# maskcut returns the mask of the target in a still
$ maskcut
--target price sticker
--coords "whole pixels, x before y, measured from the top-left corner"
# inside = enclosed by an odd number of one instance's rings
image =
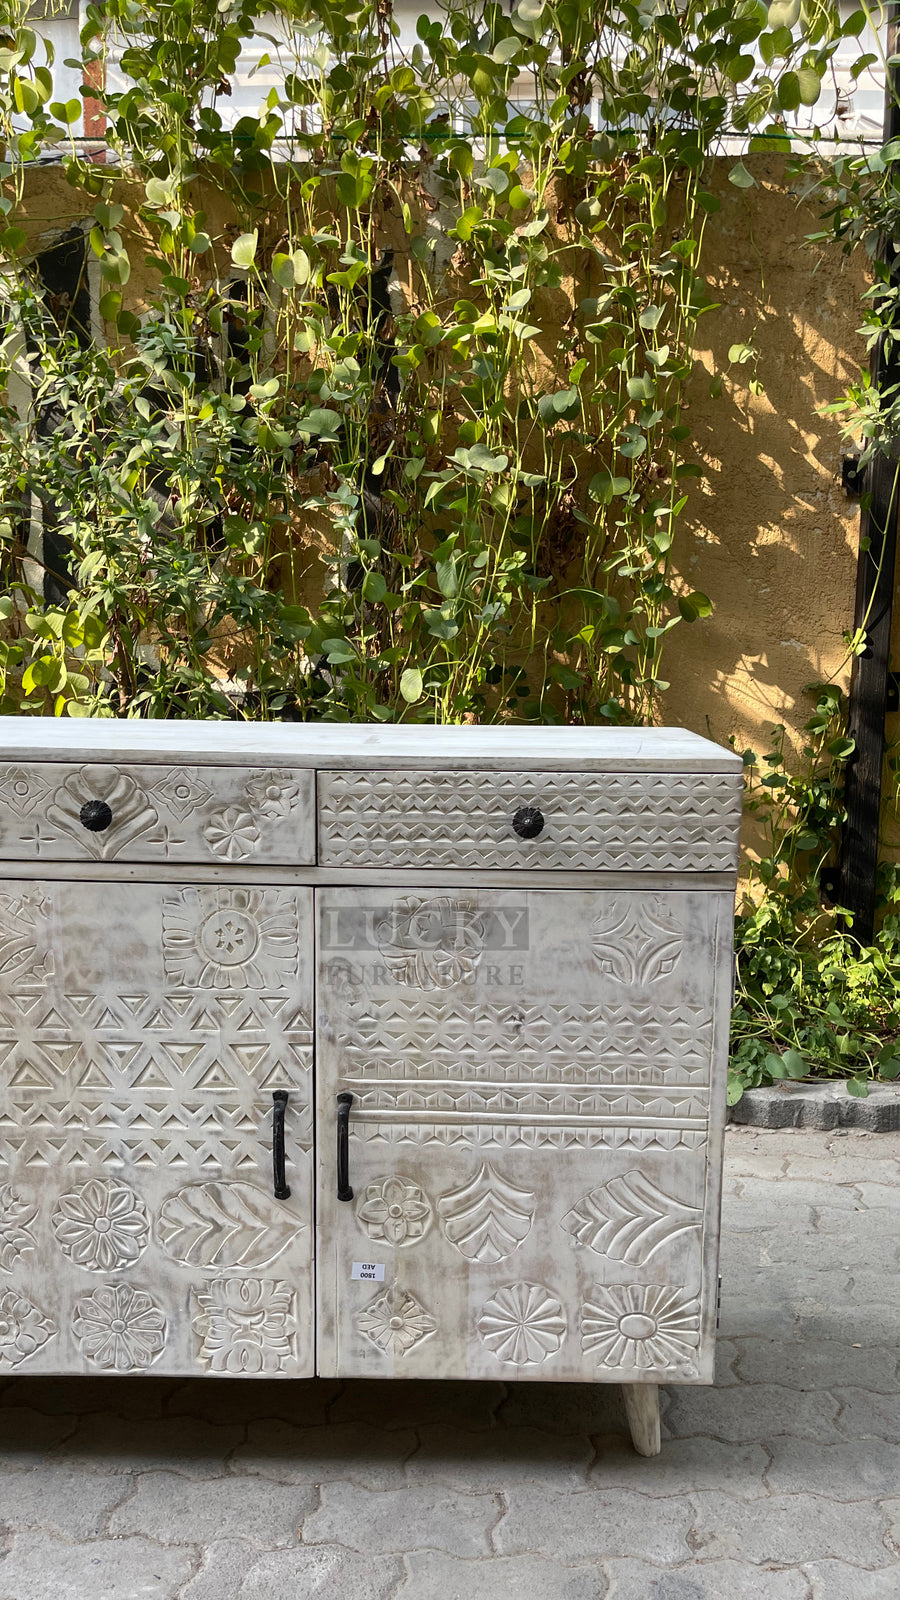
[[[353,1261],[351,1277],[353,1281],[366,1281],[383,1282],[385,1278],[385,1267],[384,1263],[362,1262]]]

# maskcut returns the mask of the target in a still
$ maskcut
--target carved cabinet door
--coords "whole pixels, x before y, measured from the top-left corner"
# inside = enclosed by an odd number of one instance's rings
[[[252,1376],[303,1376],[314,1372],[311,1175],[312,890],[271,887],[70,881],[6,885],[0,906],[0,1372],[183,1373]],[[273,1197],[273,1092],[286,1089],[285,1141],[288,1199]]]
[[[721,1127],[730,976],[731,897],[715,891],[423,890],[318,889],[318,1370],[325,1374],[605,1381],[711,1380],[715,1315],[715,1273],[720,1175],[709,1123]],[[341,1151],[339,1095],[347,1115],[345,1152]]]

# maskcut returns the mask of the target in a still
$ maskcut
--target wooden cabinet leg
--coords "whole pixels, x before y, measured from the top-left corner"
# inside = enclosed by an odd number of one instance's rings
[[[649,1457],[659,1454],[661,1449],[660,1430],[659,1397],[658,1385],[654,1383],[622,1384],[627,1417],[634,1447],[639,1454]]]

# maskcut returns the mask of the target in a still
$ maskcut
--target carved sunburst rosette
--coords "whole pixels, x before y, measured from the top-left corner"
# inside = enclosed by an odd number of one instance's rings
[[[100,1287],[77,1302],[72,1325],[74,1335],[88,1361],[101,1369],[119,1372],[140,1371],[153,1364],[166,1346],[167,1323],[163,1311],[146,1290],[126,1283],[111,1283]]]
[[[185,889],[163,901],[163,954],[166,976],[180,987],[218,989],[257,989],[276,990],[284,988],[297,973],[299,941],[297,905],[290,896],[277,891],[199,886]]]
[[[213,853],[230,862],[245,860],[259,848],[261,834],[254,818],[247,808],[232,805],[220,808],[211,813],[203,830],[203,836],[209,848]]]
[[[700,1335],[700,1302],[698,1296],[685,1289],[642,1285],[596,1285],[582,1310],[582,1347],[586,1354],[592,1354],[600,1367],[634,1371],[675,1367],[682,1373],[696,1370],[696,1359]]]
[[[484,1305],[477,1319],[477,1328],[484,1344],[500,1361],[519,1366],[539,1364],[556,1354],[560,1349],[567,1330],[567,1323],[561,1302],[552,1291],[541,1285],[530,1282],[520,1282],[500,1288]]]
[[[146,1208],[137,1193],[124,1183],[93,1177],[75,1191],[61,1195],[52,1217],[52,1225],[61,1249],[77,1265],[89,1271],[104,1273],[129,1267],[137,1261],[148,1243],[149,1229]]]

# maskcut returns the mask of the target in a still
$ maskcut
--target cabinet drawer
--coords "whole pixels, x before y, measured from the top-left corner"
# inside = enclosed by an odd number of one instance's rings
[[[315,861],[313,779],[311,771],[239,767],[37,763],[0,767],[0,856],[9,860],[180,862],[239,864],[308,864]]]
[[[737,837],[741,806],[741,776],[727,773],[525,773],[425,771],[328,771],[319,773],[319,858],[322,865],[440,868],[578,868],[637,871],[735,871],[737,864]]]

